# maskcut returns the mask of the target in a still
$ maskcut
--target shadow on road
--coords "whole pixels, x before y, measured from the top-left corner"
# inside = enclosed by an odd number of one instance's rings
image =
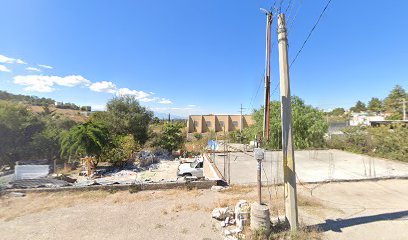
[[[387,213],[368,216],[358,217],[347,219],[338,219],[334,220],[330,219],[326,219],[324,223],[319,224],[315,225],[309,227],[313,229],[318,229],[323,232],[330,231],[330,230],[336,232],[342,232],[342,228],[369,223],[379,221],[395,220],[404,218],[408,216],[408,211],[398,211],[400,212]],[[407,218],[403,220],[408,220],[408,218]]]

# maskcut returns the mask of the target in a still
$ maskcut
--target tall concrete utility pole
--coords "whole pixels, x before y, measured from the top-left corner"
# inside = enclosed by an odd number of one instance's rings
[[[241,103],[240,110],[240,143],[242,143],[242,137],[243,121],[243,110],[247,108],[243,108]]]
[[[264,111],[263,132],[263,143],[267,142],[269,139],[270,114],[270,62],[271,40],[271,26],[273,18],[272,12],[268,11],[264,9],[260,9],[267,15],[266,32],[266,49],[265,70],[265,78],[264,76],[265,88]]]
[[[298,226],[298,217],[297,198],[296,179],[293,138],[291,103],[290,84],[289,72],[288,57],[287,36],[285,18],[285,14],[279,14],[278,19],[278,33],[279,55],[280,84],[281,104],[282,132],[282,146],[283,156],[284,178],[284,189],[285,211],[286,219],[290,225],[291,230],[296,230]]]

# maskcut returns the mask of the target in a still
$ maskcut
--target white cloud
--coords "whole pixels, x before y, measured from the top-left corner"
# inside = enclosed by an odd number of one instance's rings
[[[168,99],[163,98],[157,103],[164,104],[172,104],[172,101]]]
[[[157,100],[160,99],[156,97],[152,98],[146,98],[148,97],[139,99],[139,101],[144,102],[152,102]]]
[[[64,77],[56,76],[31,75],[26,75],[24,76],[20,75],[14,77],[14,83],[19,85],[28,86],[23,90],[27,91],[42,92],[51,92],[55,90],[52,86],[57,85],[71,87],[82,85],[89,86],[91,82],[83,77],[79,75],[73,75]]]
[[[136,99],[138,100],[146,98],[150,96],[151,94],[142,91],[132,90],[131,90],[127,88],[120,88],[116,93],[117,96],[132,96]]]
[[[26,64],[25,62],[20,59],[18,59],[7,57],[3,55],[0,54],[0,63],[9,63],[11,64],[15,63],[22,64]]]
[[[196,105],[195,105],[189,104],[191,105],[187,105],[187,107],[196,107]]]
[[[48,65],[36,64],[40,67],[49,69],[53,69],[53,67]]]
[[[27,67],[26,70],[31,71],[35,71],[40,72],[42,71],[38,68],[32,67]]]
[[[116,85],[114,83],[105,81],[101,81],[103,82],[96,82],[90,85],[90,88],[92,91],[99,92],[115,93],[116,91]]]
[[[79,75],[69,75],[71,76],[62,77],[58,77],[55,79],[55,83],[62,86],[72,87],[80,85],[84,85],[87,86],[91,85],[91,82],[83,77]]]
[[[4,65],[0,65],[0,71],[5,72],[11,72],[11,70],[5,66]]]

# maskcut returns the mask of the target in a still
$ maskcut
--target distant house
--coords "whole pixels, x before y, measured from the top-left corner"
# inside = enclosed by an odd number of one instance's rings
[[[367,113],[363,112],[361,113],[353,113],[350,120],[350,124],[348,125],[353,126],[365,125],[367,126],[371,125],[371,122],[374,121],[381,121],[385,120],[385,117],[382,115],[371,116]]]

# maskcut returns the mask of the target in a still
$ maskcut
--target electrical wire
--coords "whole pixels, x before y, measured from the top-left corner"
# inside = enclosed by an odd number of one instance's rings
[[[303,49],[310,37],[320,21],[324,13],[328,7],[330,3],[333,0],[328,0],[318,19],[309,33],[306,39],[303,43],[301,47],[297,53],[295,57],[292,61],[289,67],[290,69],[294,63],[297,59],[299,55]]]
[[[291,23],[289,25],[289,29],[288,27],[287,34],[288,32],[288,35],[291,30],[295,20],[298,14],[303,2],[302,0],[299,1],[299,6],[298,6],[294,16],[292,19]]]

